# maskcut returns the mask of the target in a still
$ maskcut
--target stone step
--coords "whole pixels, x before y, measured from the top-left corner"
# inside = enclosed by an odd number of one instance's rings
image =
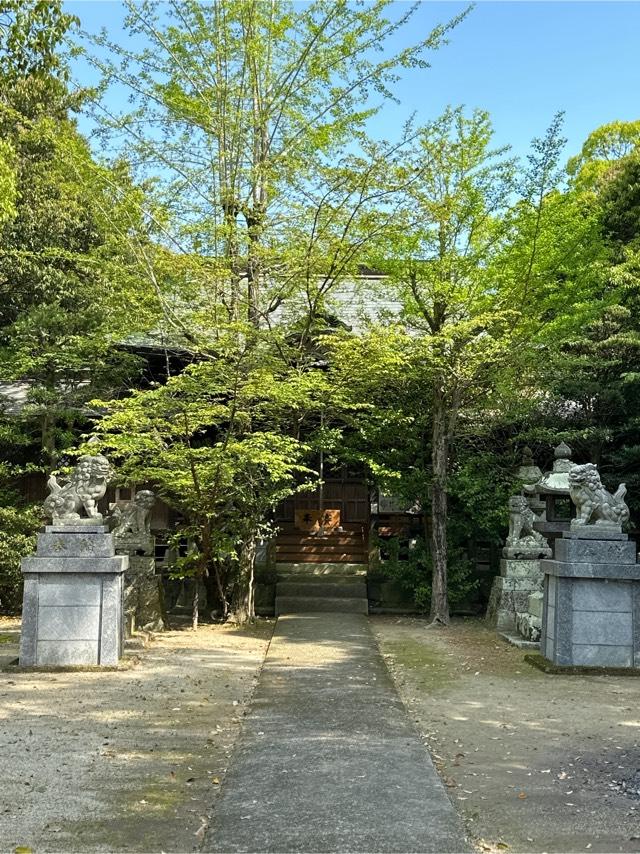
[[[279,546],[289,544],[309,544],[314,545],[327,544],[348,545],[357,544],[364,545],[364,541],[362,535],[356,532],[345,532],[341,533],[330,533],[324,537],[316,536],[311,536],[304,534],[279,534],[276,539],[276,545]]]
[[[338,563],[334,562],[320,562],[314,563],[298,562],[278,561],[276,564],[276,571],[279,577],[285,575],[302,574],[310,577],[315,576],[327,575],[342,576],[362,576],[366,575],[367,569],[367,563],[351,562]]]
[[[308,584],[318,588],[322,587],[327,584],[346,586],[359,583],[366,583],[366,577],[365,573],[352,574],[332,573],[315,574],[312,572],[307,571],[305,572],[278,572],[277,577],[279,583],[284,582]]]
[[[368,614],[368,599],[360,598],[309,596],[276,596],[275,609],[276,617],[284,614],[321,612]]]
[[[350,551],[367,552],[364,546],[361,542],[339,543],[328,541],[316,541],[310,542],[277,544],[277,552],[288,551],[296,551],[313,553],[318,552],[346,552]]]
[[[330,576],[320,577],[321,582],[291,581],[278,581],[276,589],[276,597],[313,597],[336,598],[367,598],[367,588],[365,582],[343,580],[333,584]]]
[[[351,551],[339,552],[334,552],[302,553],[298,550],[293,549],[285,551],[278,550],[276,554],[278,563],[326,563],[330,562],[343,563],[367,563],[367,558],[364,552],[355,552]]]

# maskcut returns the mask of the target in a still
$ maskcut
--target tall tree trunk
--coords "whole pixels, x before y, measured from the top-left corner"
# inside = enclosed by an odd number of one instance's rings
[[[253,533],[248,535],[241,548],[239,559],[239,577],[234,594],[231,618],[235,623],[242,624],[255,616],[254,597],[254,570],[256,550],[256,538]]]
[[[449,624],[449,615],[447,573],[447,510],[448,444],[448,416],[444,394],[441,388],[435,387],[433,401],[432,453],[432,497],[431,506],[432,518],[431,532],[433,575],[430,618],[433,622],[445,625]]]
[[[203,565],[203,580],[207,594],[207,607],[212,608],[214,603],[218,600],[220,607],[222,620],[227,619],[229,606],[222,574],[222,569],[219,561],[213,559],[212,552],[212,535],[210,522],[206,519],[202,524],[202,542],[201,546]]]
[[[199,597],[200,575],[198,574],[194,576],[194,587],[192,603],[192,628],[195,632],[198,628],[199,616]]]

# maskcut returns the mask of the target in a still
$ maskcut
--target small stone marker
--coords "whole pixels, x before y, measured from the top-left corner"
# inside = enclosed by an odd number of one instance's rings
[[[22,564],[24,582],[20,666],[73,665],[116,665],[123,652],[123,574],[128,565],[128,557],[115,554],[114,538],[96,508],[96,503],[104,494],[109,474],[107,461],[100,457],[82,457],[67,485],[60,487],[55,478],[50,479],[51,494],[45,502],[45,510],[55,521],[39,534],[36,555],[24,558]],[[83,508],[88,517],[79,515]]]

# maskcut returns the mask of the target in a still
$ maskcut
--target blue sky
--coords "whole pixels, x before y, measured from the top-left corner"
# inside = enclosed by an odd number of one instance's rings
[[[400,105],[388,105],[375,121],[375,130],[383,136],[394,137],[396,129],[413,111],[421,122],[437,117],[448,104],[485,108],[492,115],[498,144],[511,144],[516,154],[525,154],[532,137],[542,135],[556,111],[564,109],[568,156],[577,152],[589,132],[608,121],[640,119],[640,2],[555,2],[528,2],[524,0],[481,0],[464,22],[451,34],[449,45],[432,54],[430,69],[407,71],[396,90]],[[80,17],[84,28],[93,32],[104,25],[117,41],[122,17],[121,3],[110,0],[73,0],[64,6]],[[436,23],[452,17],[466,7],[466,3],[423,0],[409,28],[398,40],[398,45],[427,34]]]

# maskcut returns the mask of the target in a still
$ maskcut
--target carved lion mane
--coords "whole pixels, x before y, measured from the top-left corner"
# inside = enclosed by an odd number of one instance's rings
[[[71,522],[80,518],[80,511],[83,507],[89,518],[101,519],[96,507],[97,502],[104,496],[111,471],[109,461],[102,455],[91,456],[87,455],[79,458],[78,463],[71,474],[69,482],[60,487],[54,474],[48,479],[48,486],[51,493],[44,502],[44,511],[56,521]]]
[[[129,502],[122,508],[115,506],[113,516],[116,521],[115,534],[120,536],[129,533],[150,536],[150,512],[156,501],[155,494],[150,490],[142,490],[136,493],[134,500]]]
[[[629,520],[629,509],[624,500],[626,489],[625,483],[620,485],[615,494],[611,494],[603,487],[597,467],[592,463],[582,465],[576,465],[569,471],[568,478],[571,498],[577,509],[577,516],[575,523],[579,525],[586,525],[592,522],[599,523],[611,523],[620,526]]]

